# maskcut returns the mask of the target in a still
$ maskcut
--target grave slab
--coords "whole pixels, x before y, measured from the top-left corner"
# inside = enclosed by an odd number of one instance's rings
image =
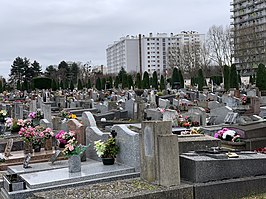
[[[81,172],[73,173],[69,173],[68,168],[57,169],[53,170],[37,172],[29,173],[25,174],[21,174],[21,177],[25,180],[28,187],[32,189],[40,188],[50,186],[52,186],[81,181],[89,180],[97,178],[101,178],[115,175],[119,175],[128,173],[132,173],[136,170],[134,168],[123,165],[115,164],[116,165],[106,166],[101,162],[92,162],[81,166]]]

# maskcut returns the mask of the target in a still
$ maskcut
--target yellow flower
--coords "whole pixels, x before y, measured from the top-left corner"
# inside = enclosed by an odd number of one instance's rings
[[[74,114],[72,114],[68,117],[71,119],[76,119],[78,117]]]

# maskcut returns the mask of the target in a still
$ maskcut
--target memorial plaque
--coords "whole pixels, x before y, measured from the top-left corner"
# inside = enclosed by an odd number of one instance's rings
[[[57,159],[61,152],[60,150],[56,150],[54,155],[50,158],[51,163],[53,164]]]
[[[7,142],[4,153],[5,158],[6,157],[8,157],[12,154],[10,154],[13,144],[13,139],[9,139]]]
[[[25,158],[23,164],[23,168],[27,169],[25,168],[32,168],[29,166],[30,158],[31,160],[31,155],[32,154],[28,153]]]

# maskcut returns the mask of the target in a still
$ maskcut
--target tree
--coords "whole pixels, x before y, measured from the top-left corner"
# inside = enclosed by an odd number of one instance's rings
[[[165,79],[163,75],[161,75],[160,82],[160,90],[162,90],[160,91],[165,90]]]
[[[230,86],[230,70],[229,66],[225,65],[224,66],[224,72],[223,70],[224,76],[224,88],[226,91],[229,90]]]
[[[113,81],[112,76],[109,76],[108,80],[110,85],[110,88],[113,88]]]
[[[265,79],[266,71],[265,66],[263,64],[259,64],[257,72],[256,82],[256,86],[260,89],[258,90],[266,90],[266,77]]]
[[[179,69],[175,68],[174,67],[171,80],[172,82],[172,88],[175,88],[176,84],[179,83],[180,83],[179,74],[178,70]]]
[[[0,80],[0,93],[4,92],[3,91],[3,82],[4,81]]]
[[[205,80],[202,69],[199,69],[198,72],[198,89],[199,91],[203,91],[203,87],[205,84]]]
[[[237,72],[235,64],[232,64],[231,68],[230,69],[230,87],[233,88],[239,89],[238,75]]]
[[[182,73],[182,72],[179,68],[178,72],[180,81],[180,84],[181,88],[184,88],[184,79]]]
[[[142,83],[142,87],[145,89],[149,89],[150,88],[149,75],[147,71],[145,71],[143,77]]]
[[[123,89],[128,87],[128,75],[125,73],[123,73],[122,76],[122,87]]]
[[[69,87],[71,91],[73,91],[75,87],[74,86],[73,80],[71,80],[70,83]]]
[[[133,87],[134,86],[133,79],[132,75],[130,73],[128,76],[128,87],[130,90],[132,86]]]
[[[61,80],[59,85],[61,89],[65,89],[65,87],[62,80]]]
[[[126,73],[127,74],[124,68],[122,67],[119,72],[118,75],[119,79],[119,83],[122,83],[123,77]]]
[[[78,87],[77,85],[78,89],[78,90],[82,90],[83,89],[83,85],[82,84],[81,79],[78,79]]]
[[[253,77],[254,76],[250,75],[249,82],[249,84],[253,85],[254,83]]]
[[[137,73],[136,77],[135,86],[139,89],[143,88],[142,87],[142,82],[140,73]]]
[[[44,73],[45,76],[52,79],[58,80],[59,78],[58,72],[56,66],[50,65],[46,68],[46,69]]]
[[[92,88],[91,82],[90,79],[88,79],[87,86],[88,89]]]
[[[18,79],[16,86],[17,90],[22,90],[21,85],[20,79],[19,81]]]
[[[119,84],[119,78],[120,77],[116,76],[114,84],[115,88],[118,88]]]
[[[40,75],[41,75],[41,71],[42,71],[40,64],[35,60],[34,61],[31,65],[32,71],[32,77],[36,77]]]
[[[106,84],[106,80],[107,79],[103,78],[101,80],[101,86],[102,90],[105,90]]]
[[[51,86],[53,91],[56,91],[57,89],[56,81],[53,79],[52,80]]]
[[[158,76],[156,71],[154,71],[152,77],[152,87],[158,90]]]
[[[100,91],[102,87],[101,84],[101,79],[98,77],[96,80],[96,89]]]
[[[43,89],[50,89],[51,87],[52,80],[50,78],[44,77],[35,77],[34,79],[33,77],[33,81],[32,79],[34,86],[34,88]]]
[[[209,45],[210,55],[211,60],[215,63],[222,69],[224,65],[231,65],[232,63],[232,49],[231,32],[230,27],[223,28],[223,26],[217,26],[213,25],[209,30],[207,34],[207,45]]]
[[[11,66],[11,71],[9,77],[10,75],[10,82],[11,84],[16,82],[18,81],[22,82],[26,81],[30,81],[32,77],[31,78],[31,73],[29,73],[29,69],[30,63],[29,59],[26,58],[26,57],[23,59],[19,57],[17,57],[13,62],[13,64]]]

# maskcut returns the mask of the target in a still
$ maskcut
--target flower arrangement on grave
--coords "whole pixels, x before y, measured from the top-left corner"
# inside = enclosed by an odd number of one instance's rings
[[[241,141],[240,136],[236,131],[226,128],[224,128],[220,130],[214,134],[214,137],[223,140],[235,142],[239,142]]]
[[[99,157],[103,159],[103,163],[106,164],[104,161],[105,158],[110,159],[112,160],[110,164],[113,164],[117,154],[118,154],[119,150],[119,146],[116,144],[116,140],[115,138],[117,134],[116,132],[112,131],[109,138],[105,141],[103,141],[99,140],[94,142],[95,145],[94,148],[95,149],[98,156]],[[107,164],[109,164],[108,162]]]
[[[34,137],[36,132],[36,129],[32,127],[21,127],[19,132],[18,133],[24,142],[28,142],[32,143]]]
[[[190,134],[202,134],[203,133],[201,128],[199,127],[193,127],[191,130]]]
[[[64,147],[68,142],[70,140],[74,138],[75,138],[75,132],[73,131],[66,132],[62,130],[54,137],[59,141],[59,146],[62,147]]]
[[[25,126],[24,120],[23,119],[7,118],[6,117],[5,127],[12,132],[19,132],[21,127]]]
[[[42,115],[41,111],[36,111],[38,112],[30,112],[28,115],[28,117],[31,121],[32,125],[35,126],[39,125],[40,121],[40,120],[44,118],[43,113]]]
[[[262,148],[259,148],[255,149],[256,152],[261,153],[265,153],[266,155],[266,147]]]
[[[241,98],[242,105],[246,105],[247,103],[247,96],[245,95],[244,94]]]
[[[84,146],[80,144],[78,144],[78,142],[74,136],[72,139],[68,140],[67,144],[65,146],[64,150],[62,152],[66,158],[67,157],[68,157],[76,155],[81,155],[86,150],[88,146]]]
[[[5,122],[5,119],[7,115],[7,111],[5,110],[1,110],[0,113],[0,122]]]
[[[44,132],[43,134],[44,128],[45,127],[40,126],[36,126],[35,129],[35,134],[32,140],[32,145],[35,150],[35,152],[40,151],[40,149],[45,140],[44,137]]]
[[[61,116],[62,120],[75,119],[78,117],[74,114],[70,112],[63,110],[60,112],[60,118]]]
[[[43,135],[44,140],[45,139],[49,139],[53,137],[54,135],[54,134],[51,128],[47,128],[42,131]]]

